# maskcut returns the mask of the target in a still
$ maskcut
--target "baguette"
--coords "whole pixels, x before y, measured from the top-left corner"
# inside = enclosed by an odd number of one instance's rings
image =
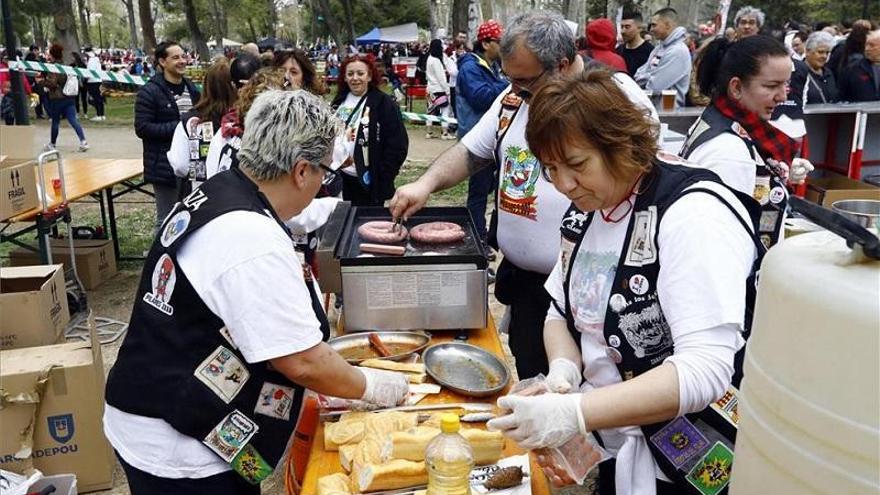
[[[337,451],[341,445],[351,444],[355,444],[359,442],[364,438],[365,426],[365,421],[349,419],[345,421],[331,422],[324,423],[324,449],[327,451]]]
[[[438,428],[420,426],[410,430],[392,433],[382,447],[381,456],[383,460],[396,459],[402,459],[414,461],[424,461],[425,451],[429,442],[441,432]],[[495,463],[502,458],[504,443],[503,435],[499,432],[494,432],[473,428],[462,428],[459,432],[471,445],[474,455],[475,464],[480,465]]]
[[[360,363],[360,366],[379,369],[411,373],[420,374],[426,373],[426,371],[424,363],[404,363],[375,358],[365,360]]]
[[[339,448],[339,460],[342,467],[345,471],[350,473],[352,469],[353,460],[356,453],[358,449],[358,444],[350,444],[346,445],[341,445]]]
[[[368,464],[361,466],[351,478],[353,488],[355,492],[361,493],[380,490],[391,490],[427,484],[428,477],[425,463],[397,459],[381,464]]]
[[[336,473],[330,475],[324,476],[318,479],[317,486],[317,495],[351,495],[352,493],[350,489],[350,481],[349,477],[341,473]]]

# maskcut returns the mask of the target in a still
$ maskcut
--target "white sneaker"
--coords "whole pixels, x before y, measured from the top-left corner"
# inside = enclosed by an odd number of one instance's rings
[[[428,132],[430,133],[426,133],[425,138],[426,139],[433,139],[437,137],[437,136],[432,133]]]
[[[455,136],[447,133],[448,134],[443,134],[441,137],[442,140],[455,140],[456,138]]]
[[[43,150],[46,151],[55,151],[55,145],[51,143],[47,143],[44,147]]]
[[[101,121],[102,119],[102,117],[100,116],[96,116],[89,119],[92,121]]]
[[[86,140],[82,140],[80,143],[79,147],[79,151],[84,152],[88,150],[89,149],[89,145]]]

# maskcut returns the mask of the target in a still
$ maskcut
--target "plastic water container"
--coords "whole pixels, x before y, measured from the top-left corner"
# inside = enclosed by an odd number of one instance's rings
[[[740,419],[730,491],[731,495],[774,494],[800,494],[860,495],[880,492],[880,311],[880,261],[857,257],[842,238],[824,230],[791,238],[771,249],[763,261],[752,335],[747,348],[741,392]]]
[[[459,433],[460,427],[460,421],[458,416],[454,414],[442,414],[441,419],[441,432],[428,443],[425,453],[425,459],[428,475],[427,495],[471,495],[470,474],[474,467],[475,463],[473,451],[467,440]]]

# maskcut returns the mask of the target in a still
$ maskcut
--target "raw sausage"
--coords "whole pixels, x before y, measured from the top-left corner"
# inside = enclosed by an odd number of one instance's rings
[[[394,229],[394,222],[386,221],[369,221],[358,227],[358,233],[362,239],[367,241],[388,244],[404,241],[407,237],[408,233],[407,229],[401,225],[398,229]]]
[[[400,246],[381,244],[361,243],[359,247],[362,253],[369,253],[389,255],[402,256],[406,253],[406,246]]]
[[[392,355],[392,353],[385,345],[382,341],[380,337],[375,333],[369,333],[368,338],[369,342],[374,349],[376,350],[380,357],[388,357]]]
[[[461,240],[465,237],[465,231],[460,225],[450,222],[428,222],[413,227],[410,234],[412,240],[422,243],[431,244],[443,244],[457,242]]]

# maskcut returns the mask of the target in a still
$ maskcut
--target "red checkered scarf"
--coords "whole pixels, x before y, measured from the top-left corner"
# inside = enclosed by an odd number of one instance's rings
[[[722,115],[738,123],[743,127],[757,147],[759,153],[764,160],[773,159],[790,165],[800,149],[798,142],[760,117],[757,113],[747,110],[737,102],[726,95],[722,95],[713,99],[712,103]]]
[[[241,137],[243,130],[243,125],[235,109],[230,109],[221,117],[221,133],[224,138]]]

